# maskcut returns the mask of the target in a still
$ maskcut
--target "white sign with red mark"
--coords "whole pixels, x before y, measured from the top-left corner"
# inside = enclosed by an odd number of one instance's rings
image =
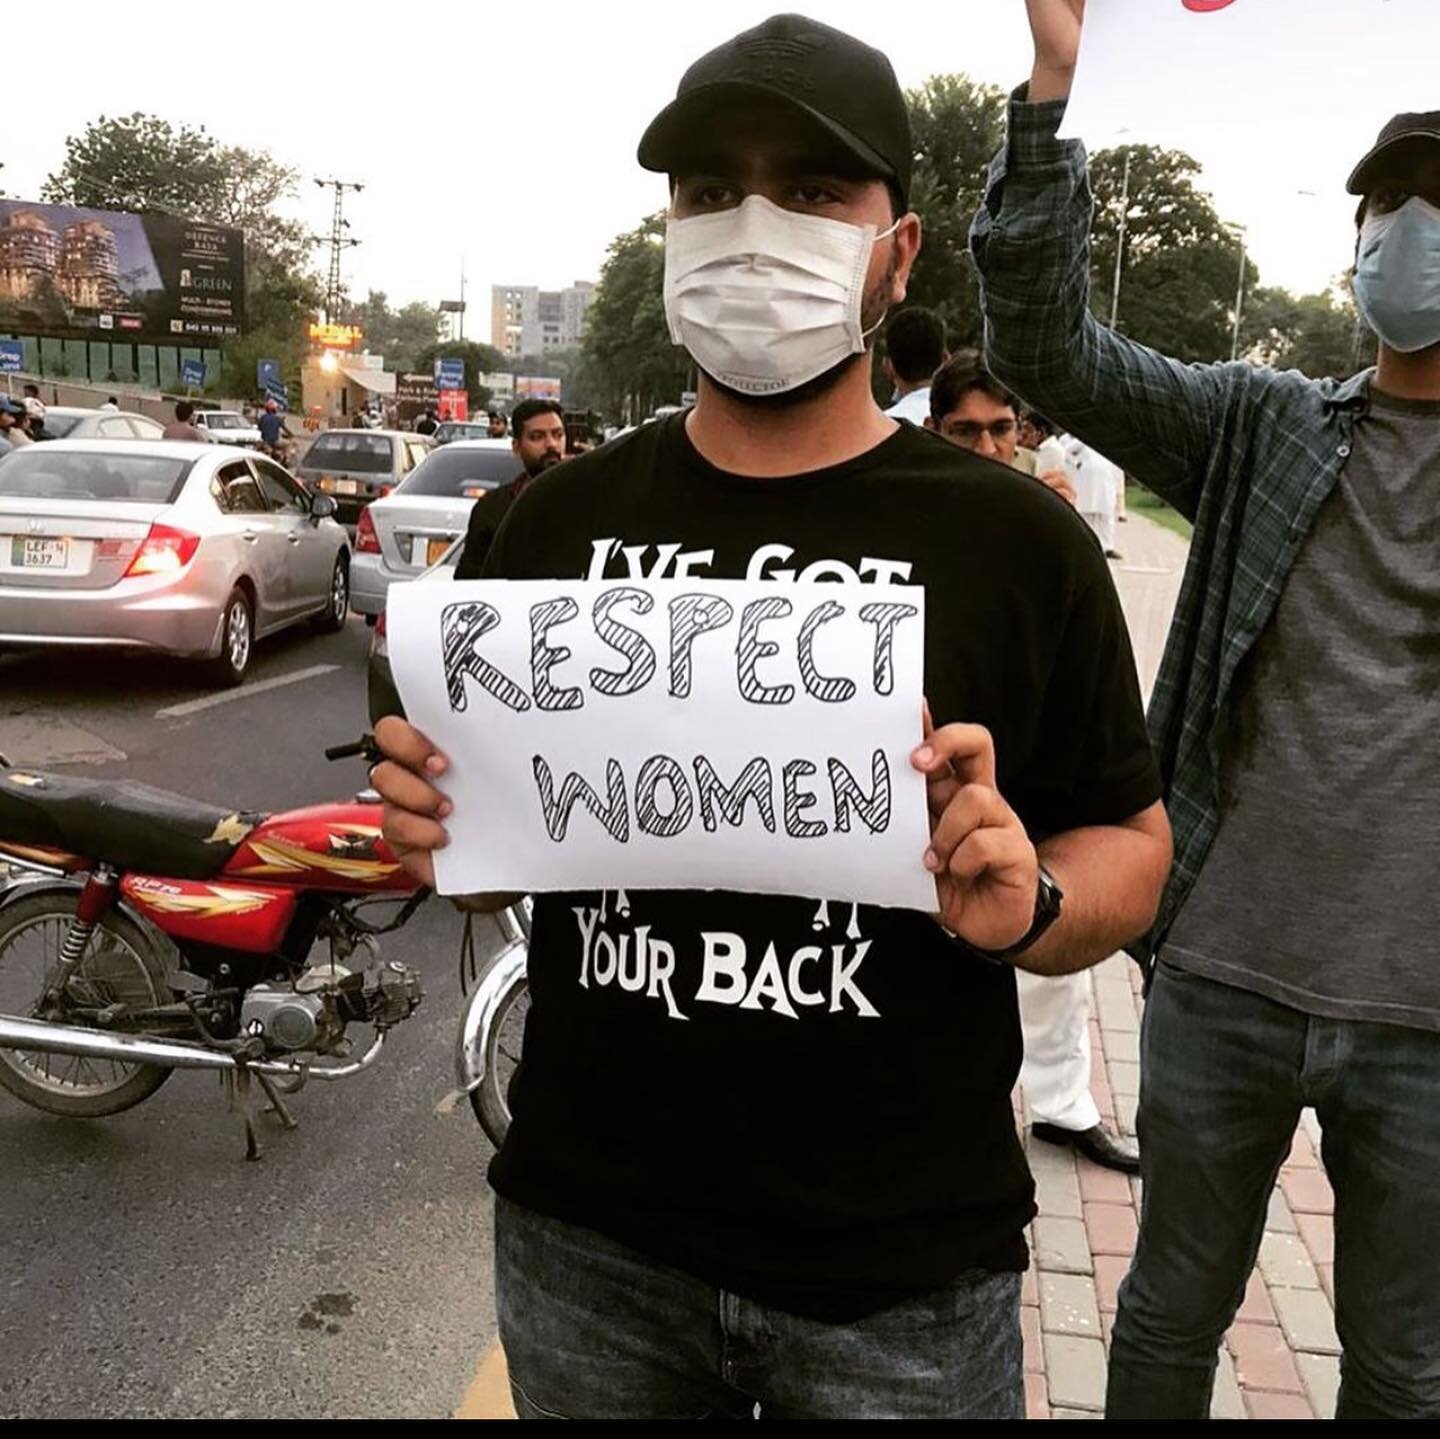
[[[1060,136],[1081,138],[1093,149],[1128,143],[1152,143],[1184,148],[1229,132],[1253,142],[1256,157],[1279,156],[1301,136],[1309,141],[1355,127],[1372,135],[1396,111],[1434,109],[1440,102],[1435,76],[1440,47],[1440,0],[1087,0],[1078,69]]]

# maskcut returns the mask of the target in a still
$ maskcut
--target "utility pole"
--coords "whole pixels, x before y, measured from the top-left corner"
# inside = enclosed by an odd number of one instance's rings
[[[1232,338],[1231,361],[1238,359],[1245,283],[1247,252],[1247,233],[1242,225],[1229,227],[1240,236],[1240,252],[1239,271]]]
[[[1121,208],[1112,293],[1112,301],[1110,317],[1110,327],[1113,331],[1117,326],[1119,298],[1128,219],[1129,189],[1131,162],[1131,154],[1128,148],[1125,155],[1122,185]]]
[[[459,332],[458,338],[462,343],[464,339],[465,309],[465,288],[466,284],[465,263],[465,258],[462,253],[460,276],[460,287],[459,294],[460,306],[458,322]]]
[[[362,183],[347,182],[334,178],[315,178],[316,187],[332,189],[334,193],[331,230],[329,236],[311,236],[312,242],[330,246],[330,259],[326,290],[325,311],[326,323],[334,323],[338,318],[342,297],[341,274],[341,253],[344,248],[356,246],[360,241],[345,234],[350,227],[343,215],[343,196],[348,189],[359,193],[364,187]]]

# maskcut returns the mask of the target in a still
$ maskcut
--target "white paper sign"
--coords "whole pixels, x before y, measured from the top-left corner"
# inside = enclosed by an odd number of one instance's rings
[[[1435,0],[1087,0],[1078,65],[1060,136],[1083,138],[1091,149],[1123,143],[1153,143],[1183,147],[1230,133],[1245,139],[1256,159],[1344,132],[1347,161],[1361,158],[1350,132],[1358,124],[1367,143],[1394,112],[1435,109],[1440,100],[1435,68],[1440,57],[1440,4]],[[1274,177],[1277,189],[1287,183],[1283,172]]]
[[[483,581],[410,583],[391,587],[388,603],[390,660],[408,718],[449,757],[450,845],[435,856],[440,893],[622,888],[721,889],[787,894],[929,910],[935,908],[934,882],[921,863],[929,832],[923,779],[908,761],[921,736],[925,592],[913,586],[679,579],[642,581]]]

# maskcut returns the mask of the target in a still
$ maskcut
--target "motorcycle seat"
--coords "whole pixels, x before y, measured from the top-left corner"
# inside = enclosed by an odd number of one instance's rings
[[[179,879],[204,880],[216,877],[249,833],[266,816],[225,809],[133,781],[85,778],[17,767],[0,769],[0,841],[51,848],[92,861],[104,861],[120,869]]]

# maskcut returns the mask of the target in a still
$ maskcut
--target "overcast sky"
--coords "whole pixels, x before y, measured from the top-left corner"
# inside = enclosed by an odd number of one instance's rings
[[[329,229],[329,200],[309,179],[332,174],[367,185],[346,207],[361,246],[345,253],[345,277],[352,294],[381,288],[396,302],[454,298],[465,256],[472,336],[487,338],[490,283],[534,283],[550,289],[597,276],[609,240],[664,203],[664,179],[638,170],[633,153],[643,126],[671,97],[684,66],[713,45],[773,12],[774,5],[741,0],[721,6],[629,0],[589,3],[338,6],[304,0],[231,23],[209,22],[148,0],[135,0],[118,16],[113,6],[71,0],[61,32],[17,52],[5,78],[9,121],[0,182],[8,195],[31,198],[63,158],[63,140],[99,115],[140,110],[205,127],[222,141],[267,149],[306,176],[302,200],[317,232]],[[1321,289],[1350,262],[1354,235],[1343,180],[1385,114],[1355,132],[1291,134],[1284,139],[1295,168],[1279,174],[1232,131],[1191,145],[1224,218],[1246,223],[1263,280],[1302,292]],[[808,0],[807,14],[854,33],[889,53],[903,86],[949,70],[1009,88],[1028,75],[1030,52],[1023,0],[913,0],[906,5]]]

